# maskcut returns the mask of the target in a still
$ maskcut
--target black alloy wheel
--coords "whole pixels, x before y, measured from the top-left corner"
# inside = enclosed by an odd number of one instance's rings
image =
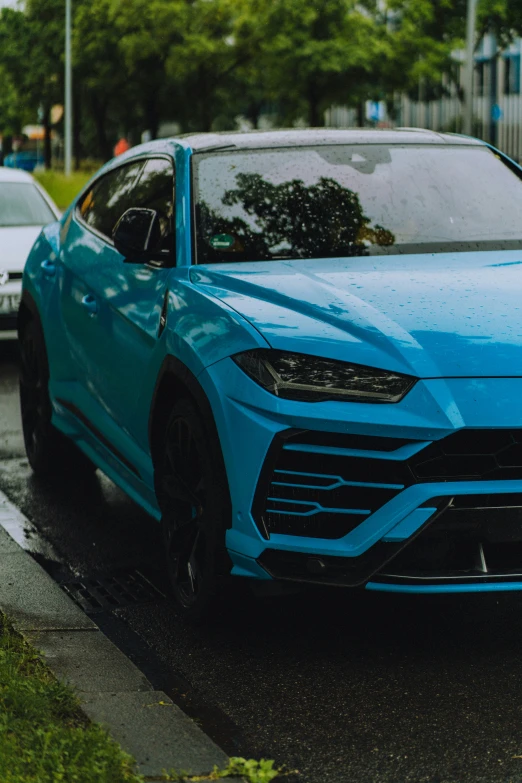
[[[20,337],[20,372],[19,379],[22,426],[25,447],[28,460],[35,474],[44,477],[61,477],[64,473],[71,477],[84,476],[95,471],[95,466],[78,448],[74,443],[55,428],[51,422],[52,408],[48,387],[49,383],[49,370],[44,338],[39,324],[33,320],[26,324]]]
[[[230,564],[225,547],[225,533],[228,505],[228,489],[220,452],[216,454],[219,444],[210,435],[201,416],[190,400],[180,400],[172,411],[166,428],[161,458],[158,467],[158,493],[163,515],[162,521],[168,576],[177,604],[185,616],[194,621],[206,620],[211,609],[215,607],[222,581],[230,571]]]

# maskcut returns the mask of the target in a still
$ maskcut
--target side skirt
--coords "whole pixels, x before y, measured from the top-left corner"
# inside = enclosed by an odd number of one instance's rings
[[[68,437],[72,438],[76,444],[97,467],[132,499],[154,518],[159,521],[162,516],[154,493],[141,478],[138,471],[107,439],[75,406],[62,399],[55,399],[56,405],[59,409],[59,413],[53,408],[52,422],[55,427]]]

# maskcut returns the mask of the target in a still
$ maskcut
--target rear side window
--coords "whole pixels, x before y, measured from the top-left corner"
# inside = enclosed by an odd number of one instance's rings
[[[125,211],[132,207],[137,207],[153,209],[158,213],[163,249],[172,251],[174,224],[174,171],[172,163],[165,159],[151,158],[120,167],[97,180],[84,196],[78,206],[79,215],[88,225],[108,238],[112,240],[112,233],[116,224]]]
[[[94,183],[92,187],[82,199],[78,208],[79,213],[82,218],[90,227],[112,240],[113,228],[123,213],[131,206],[136,206],[132,203],[134,187],[144,165],[143,160],[120,167],[105,175]]]

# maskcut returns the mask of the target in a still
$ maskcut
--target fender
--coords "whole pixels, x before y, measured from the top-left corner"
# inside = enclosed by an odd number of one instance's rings
[[[215,425],[212,409],[209,401],[202,387],[196,377],[184,363],[172,355],[167,355],[164,359],[158,374],[153,392],[149,414],[148,425],[149,444],[151,451],[151,455],[154,455],[154,446],[158,432],[158,422],[156,416],[158,406],[163,404],[162,390],[167,379],[171,380],[170,389],[178,387],[180,391],[186,390],[194,400],[205,417]],[[214,433],[217,435],[217,428]]]
[[[200,412],[211,437],[216,439],[218,446],[218,455],[223,473],[227,478],[226,492],[228,509],[227,517],[228,521],[227,528],[232,527],[232,506],[227,472],[221,449],[220,440],[211,405],[205,392],[197,379],[189,369],[178,359],[171,355],[167,355],[163,362],[155,384],[149,415],[148,425],[150,452],[154,468],[156,463],[155,457],[159,438],[170,412],[172,396],[187,396],[187,392],[194,401]]]

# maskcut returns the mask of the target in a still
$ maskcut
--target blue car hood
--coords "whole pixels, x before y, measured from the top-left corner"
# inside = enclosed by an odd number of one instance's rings
[[[496,251],[469,253],[366,257],[362,258],[297,260],[196,266],[191,269],[191,282],[236,310],[253,325],[273,348],[300,352],[408,373],[423,378],[446,377],[522,377],[522,251]]]

